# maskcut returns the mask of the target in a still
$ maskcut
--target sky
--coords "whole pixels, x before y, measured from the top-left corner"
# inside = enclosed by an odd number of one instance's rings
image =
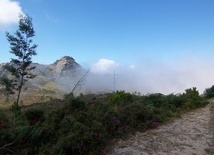
[[[190,87],[197,87],[202,93],[205,88],[213,86],[214,81],[214,63],[213,59],[214,55],[214,0],[117,0],[47,0],[0,0],[0,63],[8,62],[12,56],[10,53],[10,46],[5,36],[6,31],[13,34],[17,28],[20,13],[25,13],[32,17],[36,36],[33,39],[34,43],[38,44],[37,54],[32,61],[44,64],[49,64],[54,62],[61,57],[67,55],[72,57],[85,68],[89,68],[92,72],[100,74],[111,74],[115,73],[118,81],[118,89],[134,90],[146,93],[154,92],[171,93],[178,93]]]

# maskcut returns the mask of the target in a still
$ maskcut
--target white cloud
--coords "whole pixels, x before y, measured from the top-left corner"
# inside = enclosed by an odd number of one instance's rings
[[[17,1],[7,0],[0,0],[0,27],[3,28],[12,24],[18,23],[19,19],[19,15],[22,14],[23,14],[22,9],[20,5]]]
[[[119,64],[116,62],[112,60],[103,58],[104,59],[101,59],[96,63],[92,65],[91,70],[93,73],[108,73],[113,72],[114,68],[115,70]]]

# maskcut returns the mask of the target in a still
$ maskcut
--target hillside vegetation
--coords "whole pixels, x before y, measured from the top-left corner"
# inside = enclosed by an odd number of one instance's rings
[[[196,88],[191,88],[186,90],[183,94],[176,94],[165,95],[157,93],[140,96],[140,95],[128,93],[123,91],[119,91],[112,93],[96,95],[81,95],[77,97],[73,97],[73,95],[65,95],[64,100],[52,100],[47,103],[35,104],[23,107],[20,113],[15,115],[9,110],[0,110],[0,154],[15,154],[22,155],[27,154],[32,155],[42,154],[40,155],[53,154],[68,155],[72,154],[81,155],[94,155],[105,154],[107,151],[107,146],[114,140],[118,138],[125,137],[130,134],[133,134],[137,131],[145,131],[149,129],[156,128],[160,125],[183,113],[206,105],[207,103],[199,94]]]

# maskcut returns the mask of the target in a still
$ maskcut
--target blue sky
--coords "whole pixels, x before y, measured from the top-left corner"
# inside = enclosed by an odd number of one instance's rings
[[[113,66],[114,64],[127,67],[138,68],[152,67],[154,74],[158,70],[164,70],[159,66],[168,66],[164,68],[172,68],[171,73],[178,72],[180,63],[188,65],[182,69],[186,71],[192,60],[194,65],[189,67],[191,71],[199,64],[206,63],[209,68],[214,54],[214,1],[212,0],[146,0],[63,0],[59,1],[55,0],[0,0],[6,4],[12,3],[17,5],[0,6],[0,23],[0,63],[10,61],[9,46],[5,36],[5,31],[14,32],[17,27],[16,20],[12,20],[7,23],[3,22],[3,12],[7,9],[12,10],[14,6],[20,8],[22,12],[28,13],[33,19],[33,23],[36,34],[34,42],[39,45],[37,49],[38,55],[33,60],[40,63],[47,64],[53,63],[57,59],[65,55],[73,56],[84,67],[102,64],[102,62],[107,63],[107,68]],[[18,11],[7,15],[15,17]],[[99,61],[104,59],[110,61]],[[210,81],[206,86],[211,83]]]

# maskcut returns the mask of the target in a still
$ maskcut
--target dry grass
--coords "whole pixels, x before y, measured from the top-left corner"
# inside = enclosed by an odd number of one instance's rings
[[[48,82],[44,85],[43,86],[44,89],[49,89],[55,91],[59,91],[59,86],[53,82],[49,81],[51,82]]]
[[[54,93],[54,91],[47,91],[50,89],[45,89],[38,91],[39,90],[24,91],[22,92],[20,100],[20,105],[26,106],[24,105],[30,105],[36,103],[44,103],[49,101],[55,98],[62,99],[63,97],[63,93],[57,92],[58,93]],[[11,96],[9,102],[5,102],[5,96],[1,94],[0,95],[0,108],[7,109],[11,106],[16,99],[16,96]]]

